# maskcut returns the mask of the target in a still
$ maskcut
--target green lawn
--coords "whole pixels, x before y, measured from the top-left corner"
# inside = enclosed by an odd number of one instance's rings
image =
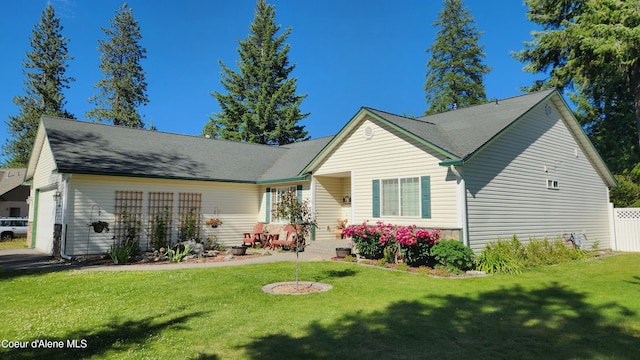
[[[49,273],[0,272],[0,340],[28,343],[27,349],[0,347],[0,359],[60,358],[175,359],[599,359],[640,359],[640,254],[627,254],[529,270],[518,276],[504,275],[465,279],[445,279],[336,262],[300,263],[300,279],[307,281],[320,281],[334,285],[329,292],[299,296],[263,294],[261,287],[268,283],[294,280],[295,262],[188,270],[133,272],[68,271]],[[32,340],[45,340],[64,345],[65,349],[32,349]],[[68,349],[66,340],[75,340],[86,349]]]
[[[23,248],[27,248],[26,239],[26,238],[22,237],[24,238],[15,238],[11,240],[6,240],[0,241],[0,250],[15,249]]]

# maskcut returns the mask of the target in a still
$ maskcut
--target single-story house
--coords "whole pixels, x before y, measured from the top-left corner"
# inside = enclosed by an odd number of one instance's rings
[[[32,180],[32,246],[50,251],[60,248],[63,255],[104,254],[111,244],[133,231],[143,246],[150,246],[154,225],[159,217],[167,220],[167,241],[177,242],[189,218],[196,222],[199,238],[216,236],[227,245],[241,244],[243,233],[251,230],[254,224],[283,222],[271,216],[271,207],[285,191],[293,190],[311,202],[319,226],[310,237],[317,242],[335,241],[337,219],[347,219],[349,223],[380,222],[441,229],[446,237],[458,239],[477,252],[490,241],[515,235],[522,239],[552,237],[574,232],[585,234],[586,246],[610,247],[609,188],[618,185],[557,90],[549,90],[414,119],[364,107],[359,110],[335,136],[279,146],[260,145],[134,129],[43,116],[27,172],[27,180]],[[95,233],[88,225],[96,220],[110,223],[111,232]],[[215,229],[203,226],[206,218],[220,217],[225,224]],[[51,235],[57,226],[55,247]]]
[[[25,178],[26,168],[2,168],[0,171],[0,217],[22,217],[26,218],[28,215],[28,199],[30,190],[30,186],[23,183]]]

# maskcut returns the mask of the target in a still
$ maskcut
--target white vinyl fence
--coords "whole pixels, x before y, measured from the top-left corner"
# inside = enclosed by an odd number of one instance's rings
[[[635,252],[640,252],[640,208],[613,208],[614,241],[612,243],[612,250]]]

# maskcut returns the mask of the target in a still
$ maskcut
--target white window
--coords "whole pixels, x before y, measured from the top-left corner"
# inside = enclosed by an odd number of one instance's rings
[[[392,216],[415,217],[420,215],[420,177],[408,177],[406,178],[383,179],[381,188],[382,216]]]
[[[272,208],[268,211],[271,211],[271,222],[276,223],[287,223],[288,219],[274,217],[272,211],[275,207],[275,203],[276,204],[280,202],[283,195],[290,191],[296,194],[296,186],[290,186],[286,187],[270,188],[271,199],[270,203]]]
[[[559,184],[557,180],[549,179],[547,179],[547,188],[550,189],[559,190]]]

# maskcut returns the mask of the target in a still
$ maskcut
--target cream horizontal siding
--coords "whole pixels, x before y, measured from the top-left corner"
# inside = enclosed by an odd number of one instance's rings
[[[275,183],[267,185],[263,185],[259,186],[259,210],[256,222],[266,222],[266,217],[267,211],[271,211],[273,204],[269,201],[270,208],[267,210],[267,188],[277,188],[295,186],[302,185],[302,196],[303,200],[311,200],[310,186],[309,182],[302,183],[298,182],[285,182],[283,183]],[[273,218],[270,214],[269,219]]]
[[[59,185],[61,179],[60,175],[55,173],[56,165],[47,139],[45,138],[45,142],[38,159],[33,178],[33,184],[30,193],[30,199],[35,200],[36,189],[47,188],[54,185]],[[35,206],[29,206],[29,219],[34,219],[34,214]]]
[[[366,119],[349,134],[345,135],[345,140],[330,153],[314,172],[314,176],[337,175],[347,177],[352,174],[353,187],[352,202],[355,218],[351,219],[352,223],[360,223],[364,221],[383,221],[406,225],[414,224],[426,227],[457,227],[456,214],[456,184],[455,177],[447,177],[448,168],[437,165],[445,159],[440,155],[395,130],[370,119]],[[400,217],[383,217],[376,219],[372,218],[372,180],[376,179],[430,176],[431,184],[431,219]],[[373,136],[368,140],[364,135],[364,130],[368,125],[373,131]]]
[[[201,231],[201,237],[217,235],[219,240],[227,245],[241,244],[243,232],[247,232],[257,219],[260,199],[259,186],[248,184],[218,183],[210,182],[166,180],[82,175],[74,175],[70,181],[69,190],[70,201],[67,234],[66,252],[70,255],[99,254],[107,251],[113,242],[111,233],[96,233],[89,229],[87,224],[98,219],[109,223],[113,228],[115,220],[115,191],[143,191],[143,233],[141,239],[142,245],[147,243],[148,204],[149,192],[173,192],[174,215],[172,227],[172,241],[177,242],[177,214],[179,193],[202,193],[202,221],[214,215],[214,208],[218,209],[218,215],[225,223],[215,230],[205,226]],[[99,216],[94,205],[98,205],[101,211]]]
[[[315,208],[317,215],[317,221],[316,240],[335,240],[335,230],[338,219],[344,219],[342,199],[345,193],[344,186],[348,180],[340,177],[315,176],[316,183],[315,188],[316,192],[315,203]],[[350,194],[350,189],[348,189],[346,194]]]
[[[477,251],[485,247],[488,242],[517,235],[522,240],[526,241],[531,237],[541,238],[545,237],[554,238],[565,232],[586,233],[588,240],[587,247],[597,241],[601,248],[609,248],[608,189],[579,147],[567,127],[553,107],[551,115],[547,116],[543,106],[539,106],[492,144],[463,166],[467,188],[469,231],[471,248]],[[559,190],[547,189],[547,179],[559,181]]]

